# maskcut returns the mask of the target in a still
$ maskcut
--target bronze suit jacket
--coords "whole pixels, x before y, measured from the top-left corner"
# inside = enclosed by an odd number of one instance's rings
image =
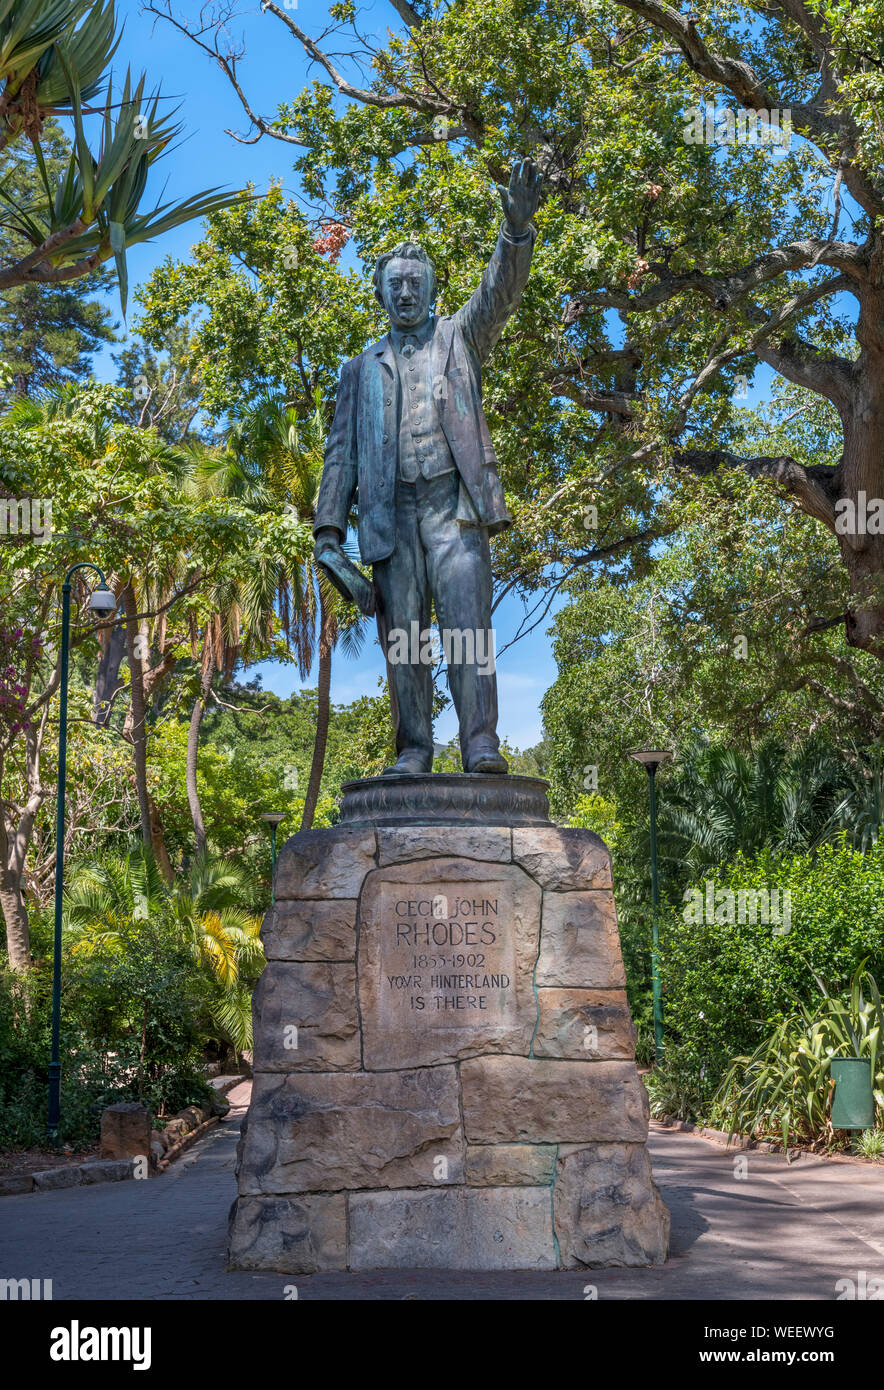
[[[481,402],[481,367],[518,302],[528,276],[535,237],[533,228],[517,241],[503,227],[481,283],[466,305],[450,317],[437,319],[431,345],[438,388],[434,391],[442,430],[479,524],[493,533],[511,524],[497,470],[497,461]],[[395,523],[394,500],[398,463],[399,379],[391,340],[387,336],[344,365],[341,373],[334,420],[329,433],[313,531],[329,525],[345,537],[353,501],[358,501],[358,534],[360,554],[364,564],[385,560],[394,550]]]

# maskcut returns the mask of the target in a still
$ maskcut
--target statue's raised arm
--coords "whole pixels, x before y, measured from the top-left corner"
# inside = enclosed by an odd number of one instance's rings
[[[454,316],[465,339],[480,365],[494,346],[507,319],[514,311],[527,281],[536,233],[532,224],[540,198],[543,177],[531,159],[514,164],[508,186],[496,185],[505,218],[495,250],[478,287],[464,307]]]

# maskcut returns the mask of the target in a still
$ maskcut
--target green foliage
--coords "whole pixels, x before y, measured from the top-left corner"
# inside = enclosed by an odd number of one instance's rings
[[[116,1101],[142,1099],[156,1112],[176,1110],[207,1097],[208,1089],[200,1069],[203,1038],[199,1020],[206,1004],[189,955],[167,932],[152,922],[135,933],[129,924],[121,927],[126,953],[96,955],[84,960],[68,952],[63,955],[61,1048],[62,1076],[60,1140],[78,1149],[96,1141],[102,1109]],[[36,966],[25,976],[15,975],[5,967],[0,972],[0,1149],[42,1147],[46,1142],[51,991],[50,920],[37,918],[34,927]]]
[[[767,739],[749,757],[723,745],[697,746],[683,754],[666,784],[659,821],[669,857],[689,867],[694,875],[740,856],[751,856],[767,849],[780,856],[811,849],[836,832],[861,789],[863,805],[868,798],[866,777],[839,757],[828,742],[817,735],[788,750],[775,740]],[[877,842],[879,826],[865,823],[865,848]]]
[[[651,1070],[644,1079],[649,1094],[651,1113],[654,1118],[672,1117],[689,1123],[701,1117],[704,1078],[702,1069],[691,1049],[669,1044],[666,1048],[662,1062]]]
[[[32,396],[68,380],[83,381],[90,372],[93,353],[104,343],[115,342],[115,332],[106,306],[95,295],[107,289],[114,276],[103,268],[63,285],[34,283],[7,288],[0,297],[0,350],[10,374],[9,393]],[[0,153],[0,178],[20,202],[31,200],[39,188],[39,174],[31,145],[22,137]],[[70,157],[70,145],[55,122],[49,119],[43,126],[42,151],[45,165],[57,173]],[[24,254],[28,245],[21,240],[15,245],[10,238],[7,254]],[[8,390],[0,384],[0,397]]]
[[[34,196],[21,199],[9,178],[0,180],[0,228],[29,244],[26,255],[11,253],[0,268],[0,288],[69,279],[92,273],[106,260],[114,258],[124,314],[128,290],[126,248],[230,204],[233,198],[216,196],[215,189],[177,204],[166,203],[144,212],[143,202],[148,172],[182,129],[161,115],[159,94],[147,92],[144,74],[134,84],[128,72],[117,94],[108,75],[100,117],[100,136],[97,156],[87,140],[83,104],[97,93],[117,43],[113,0],[52,0],[48,7],[25,0],[0,0],[0,149],[22,133],[32,142],[39,179]],[[41,147],[42,119],[51,113],[64,113],[73,123],[71,156],[60,171],[48,166]]]
[[[330,420],[341,362],[364,348],[375,315],[369,289],[353,272],[344,272],[314,248],[315,235],[295,202],[286,200],[276,185],[263,198],[247,199],[209,220],[207,231],[186,262],[165,261],[136,295],[142,310],[137,324],[147,344],[158,350],[174,339],[175,329],[199,314],[193,337],[193,360],[199,365],[203,407],[212,421],[241,419],[249,413],[250,404],[272,396],[290,404],[304,421],[314,414],[317,389],[322,399],[327,424]]]
[[[151,427],[169,444],[210,442],[204,439],[207,432],[197,419],[202,406],[202,383],[193,345],[193,325],[187,320],[168,329],[163,353],[158,353],[138,338],[130,342],[113,358],[117,368],[117,385],[129,393],[122,403],[122,413],[131,423]]]
[[[858,1156],[876,1159],[884,1159],[884,1128],[862,1131],[854,1140],[851,1146],[851,1151]]]
[[[815,525],[771,497],[758,485],[733,480],[728,496],[702,489],[684,514],[678,535],[658,547],[641,574],[585,575],[571,585],[571,602],[554,619],[552,645],[560,673],[541,704],[551,748],[549,767],[554,807],[561,814],[573,814],[584,789],[584,767],[597,766],[599,794],[623,804],[633,800],[639,771],[626,760],[627,749],[645,744],[689,751],[698,734],[747,758],[768,738],[788,748],[805,741],[811,727],[848,756],[883,736],[884,673],[875,658],[849,649],[840,630],[820,630],[815,617],[847,601],[833,542],[823,539]],[[664,795],[668,772],[660,780]]]
[[[73,994],[83,1034],[100,1052],[111,1051],[132,1095],[150,1105],[155,1113],[174,1111],[186,1103],[180,1096],[195,1087],[204,1095],[198,1072],[204,1044],[202,1021],[207,1003],[205,984],[194,969],[193,953],[165,918],[156,914],[142,921],[126,920],[117,923],[113,943],[107,938],[91,952],[71,952],[65,985]]]
[[[776,1135],[787,1149],[791,1138],[814,1144],[831,1138],[831,1061],[838,1057],[857,1056],[869,1059],[876,1103],[884,1118],[884,1057],[880,1043],[884,1032],[884,1008],[874,977],[864,969],[863,961],[851,978],[849,990],[843,997],[830,995],[823,981],[817,976],[819,995],[808,1002],[799,1002],[750,1056],[736,1057],[715,1098],[717,1111],[730,1130],[759,1137]]]
[[[191,978],[196,967],[203,984],[199,998],[215,1036],[240,1051],[251,1046],[251,1016],[245,1004],[265,962],[259,936],[260,920],[241,905],[247,892],[245,875],[238,865],[197,856],[186,875],[166,885],[152,854],[139,845],[122,858],[109,857],[72,867],[65,903],[65,918],[70,930],[71,953],[76,957],[121,963],[115,968],[125,969],[141,928],[159,930],[189,958]]]
[[[737,859],[708,878],[714,896],[723,890],[776,890],[791,893],[791,924],[785,932],[775,923],[729,921],[726,906],[716,906],[717,920],[690,921],[688,909],[667,908],[661,923],[661,969],[667,1034],[706,1067],[711,1085],[717,1085],[736,1053],[752,1053],[772,1027],[793,1013],[795,1000],[814,998],[821,977],[836,985],[850,978],[865,959],[873,976],[884,978],[884,841],[864,856],[840,841],[822,846],[817,853],[778,859],[768,851],[751,860]]]

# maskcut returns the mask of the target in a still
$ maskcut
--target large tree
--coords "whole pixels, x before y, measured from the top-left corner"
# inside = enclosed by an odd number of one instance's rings
[[[61,578],[69,566],[81,560],[100,564],[125,613],[129,679],[110,692],[110,712],[100,738],[115,732],[132,750],[141,833],[147,844],[154,839],[146,766],[159,698],[175,674],[187,674],[187,657],[199,658],[198,637],[220,587],[242,585],[255,569],[275,567],[281,547],[304,558],[313,547],[309,527],[278,511],[259,512],[234,500],[200,497],[156,434],[120,419],[118,390],[96,384],[52,403],[16,402],[0,419],[0,489],[14,498],[51,499],[52,513],[47,519],[45,500],[26,509],[31,526],[21,525],[19,509],[0,547],[0,902],[6,925],[10,963],[18,970],[29,965],[29,923],[25,889],[27,862],[37,818],[53,789],[45,765],[60,678],[59,618]],[[71,635],[72,653],[88,650],[94,663],[96,627],[80,603],[95,577],[77,575]],[[38,535],[33,521],[39,509],[42,524]]]
[[[884,133],[879,112],[884,85],[884,18],[874,0],[758,0],[750,4],[699,0],[688,15],[658,0],[470,0],[451,7],[392,0],[403,29],[384,44],[355,30],[355,5],[332,5],[333,27],[351,31],[349,43],[308,36],[289,7],[266,0],[262,17],[314,61],[319,80],[269,114],[247,86],[223,6],[214,27],[189,28],[169,0],[148,6],[167,15],[225,70],[250,123],[236,138],[276,140],[292,147],[307,191],[349,225],[366,256],[404,230],[421,232],[441,262],[441,305],[453,308],[489,247],[495,181],[515,154],[532,155],[546,172],[548,194],[538,220],[543,239],[523,304],[489,371],[488,404],[522,533],[504,552],[510,575],[531,584],[554,563],[582,565],[638,553],[677,522],[686,477],[741,470],[783,492],[834,537],[848,580],[847,602],[839,611],[820,603],[819,622],[842,622],[847,643],[884,657],[884,539],[867,504],[884,496]],[[734,449],[733,394],[741,394],[759,363],[826,403],[839,427],[841,449],[836,459],[810,462],[762,448],[751,454]],[[756,113],[772,113],[793,132],[788,149],[757,138]]]

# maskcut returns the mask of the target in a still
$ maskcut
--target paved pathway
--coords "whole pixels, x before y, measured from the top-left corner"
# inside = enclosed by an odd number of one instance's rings
[[[248,1084],[231,1093],[232,1112],[159,1178],[5,1198],[0,1201],[0,1277],[52,1278],[54,1300],[176,1299],[282,1300],[287,1285],[296,1284],[299,1299],[583,1299],[587,1285],[595,1286],[599,1299],[833,1300],[839,1279],[884,1278],[884,1168],[801,1159],[789,1167],[780,1156],[749,1153],[746,1180],[735,1177],[735,1155],[703,1139],[653,1126],[650,1144],[655,1174],[673,1218],[672,1256],[662,1269],[472,1274],[428,1271],[292,1276],[224,1272],[226,1220],[235,1193],[234,1152]]]

